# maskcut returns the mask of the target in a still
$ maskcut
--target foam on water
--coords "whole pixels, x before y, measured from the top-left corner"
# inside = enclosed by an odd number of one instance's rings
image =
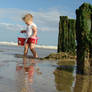
[[[36,45],[37,48],[41,48],[48,49],[57,49],[57,46],[53,46],[43,45]],[[9,45],[18,46],[18,44],[14,42],[0,42],[0,45]]]

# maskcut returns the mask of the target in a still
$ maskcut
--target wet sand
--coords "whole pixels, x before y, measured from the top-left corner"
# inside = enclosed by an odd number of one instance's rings
[[[19,58],[15,57],[15,54],[22,54],[23,52],[23,48],[14,46],[0,46],[0,92],[92,92],[92,77],[90,76],[86,76],[76,75],[75,72],[76,67],[73,65],[59,65],[59,61],[60,62],[62,61],[54,60],[50,61],[46,60],[40,60],[42,61],[35,59],[23,58]],[[50,53],[52,52],[56,52],[56,50],[41,49],[37,48],[37,51],[40,57],[42,57],[46,56]],[[29,50],[29,55],[31,54]]]

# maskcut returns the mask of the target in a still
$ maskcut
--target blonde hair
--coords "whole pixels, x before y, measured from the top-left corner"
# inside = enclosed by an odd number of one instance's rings
[[[27,22],[31,20],[31,22],[33,18],[32,14],[27,14],[21,19],[25,22]]]

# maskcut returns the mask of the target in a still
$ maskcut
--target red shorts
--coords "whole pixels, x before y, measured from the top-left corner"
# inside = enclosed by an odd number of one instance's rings
[[[30,44],[30,43],[37,44],[37,40],[39,39],[32,38],[28,38],[27,43]]]

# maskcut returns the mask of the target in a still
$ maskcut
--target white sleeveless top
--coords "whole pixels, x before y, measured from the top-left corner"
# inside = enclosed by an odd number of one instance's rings
[[[28,25],[26,29],[26,34],[27,38],[31,37],[33,35],[33,31],[32,28],[35,27],[37,28],[36,24],[32,23],[33,24]]]

